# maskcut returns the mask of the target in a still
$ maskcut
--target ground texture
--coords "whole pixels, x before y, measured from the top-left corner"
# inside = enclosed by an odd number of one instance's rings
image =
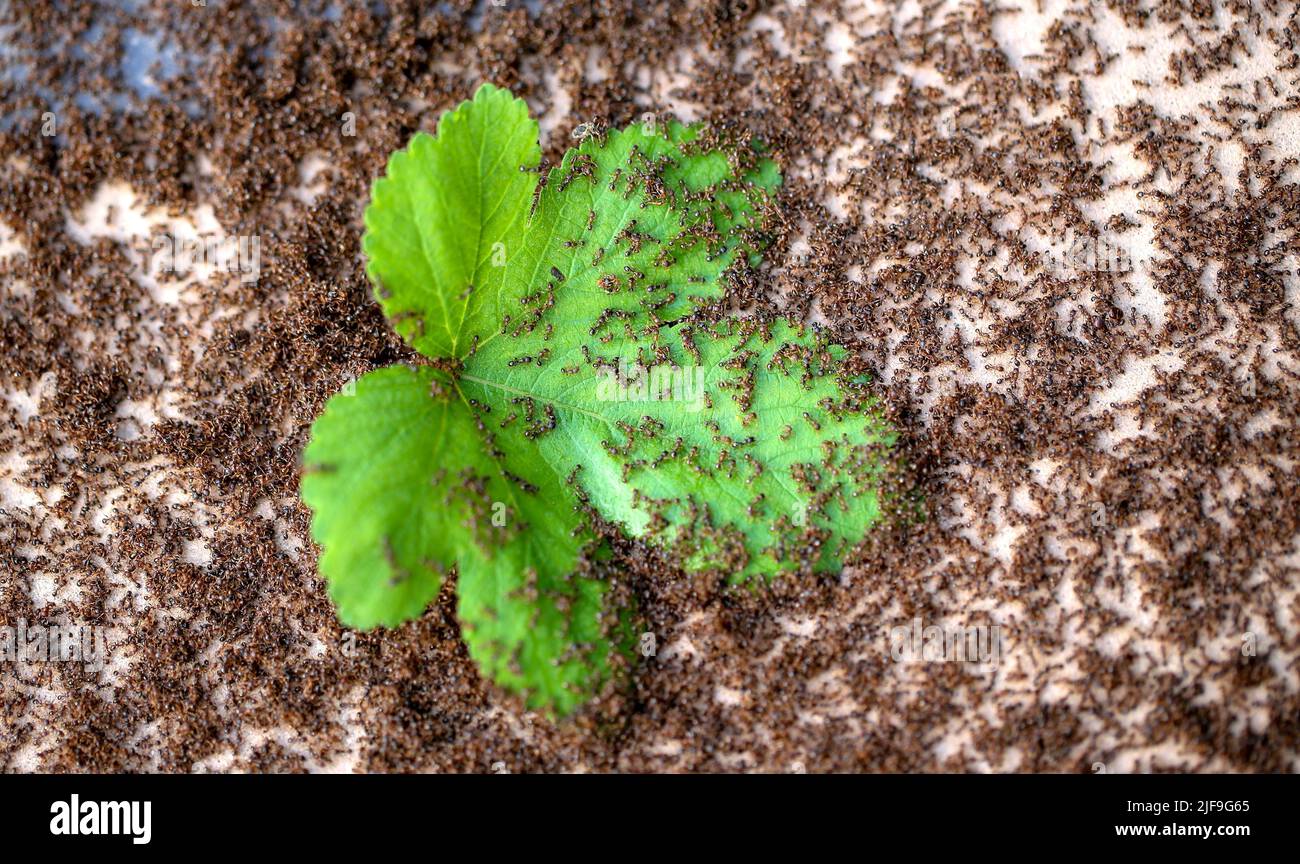
[[[1300,21],[1294,3],[1195,0],[641,3],[237,4],[208,0],[207,5],[6,2],[0,14],[0,626],[87,623],[107,627],[109,665],[0,662],[0,768],[18,770],[738,771],[1294,771],[1300,768],[1300,322],[1297,241],[1300,210]],[[487,80],[512,88],[541,116],[547,158],[558,159],[579,123],[629,124],[647,112],[738,124],[769,143],[787,175],[778,240],[736,307],[769,307],[820,322],[867,359],[896,422],[928,513],[924,523],[875,531],[854,567],[751,594],[692,579],[629,543],[616,552],[657,643],[623,696],[563,725],[526,712],[480,679],[460,640],[449,593],[420,620],[393,631],[352,634],[335,623],[297,493],[300,450],[324,401],[357,374],[410,356],[372,302],[359,249],[361,209],[387,155]],[[895,663],[888,636],[911,621],[942,627],[999,626],[1000,663]],[[158,237],[259,238],[259,278],[204,268],[184,276],[160,271],[152,254]]]

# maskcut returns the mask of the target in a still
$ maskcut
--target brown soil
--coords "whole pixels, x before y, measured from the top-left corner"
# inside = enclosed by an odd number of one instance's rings
[[[0,623],[98,622],[111,627],[116,666],[100,675],[75,664],[0,665],[0,765],[9,770],[300,770],[346,764],[373,771],[938,770],[1297,770],[1300,735],[1300,608],[1297,261],[1300,21],[1293,3],[1138,0],[1036,3],[881,3],[848,13],[821,2],[543,2],[535,15],[510,4],[352,4],[333,21],[283,3],[144,3],[141,10],[19,0],[11,5],[8,67],[27,76],[0,88],[0,220],[23,250],[0,260]],[[629,543],[619,549],[661,650],[638,669],[628,700],[560,726],[528,714],[480,680],[460,641],[449,595],[415,624],[351,637],[333,619],[297,497],[298,461],[311,420],[347,378],[409,356],[370,298],[359,248],[361,210],[387,156],[486,79],[513,89],[553,123],[546,156],[557,160],[580,121],[626,123],[675,101],[768,141],[786,170],[781,237],[742,301],[822,319],[875,368],[930,513],[924,524],[875,532],[863,563],[832,579],[791,580],[756,595],[701,588]],[[128,243],[77,240],[68,226],[105,181],[127,182],[145,202],[183,215],[209,203],[227,234],[262,238],[261,279],[214,278],[169,305],[142,283]],[[893,663],[886,634],[919,615],[925,622],[999,623],[1008,643],[1000,666]],[[1039,240],[1070,232],[1132,249],[1133,270],[1053,269]],[[131,90],[120,59],[137,32],[158,34],[178,69],[144,96]],[[323,156],[325,189],[310,206],[290,194],[309,155]],[[123,405],[154,404],[168,392],[177,410],[150,424],[129,419]],[[857,41],[844,64],[826,46],[847,33]],[[57,135],[40,134],[46,111],[57,120]],[[341,134],[344,113],[355,114],[356,136]]]

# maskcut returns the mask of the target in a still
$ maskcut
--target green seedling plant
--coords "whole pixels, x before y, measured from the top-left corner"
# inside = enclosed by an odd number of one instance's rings
[[[427,362],[379,368],[327,402],[304,453],[300,495],[313,512],[312,535],[322,550],[319,564],[342,623],[352,627],[394,626],[421,615],[454,572],[458,617],[471,655],[485,676],[522,696],[527,706],[563,716],[614,685],[634,652],[634,610],[593,566],[611,529],[658,548],[687,573],[723,574],[730,583],[758,583],[794,569],[835,571],[880,516],[895,434],[839,348],[811,328],[779,319],[738,318],[722,311],[730,279],[758,263],[780,171],[755,145],[697,125],[653,121],[586,137],[542,177],[538,127],[522,99],[486,83],[470,101],[441,116],[436,137],[421,133],[391,158],[364,214],[367,272],[391,325]]]

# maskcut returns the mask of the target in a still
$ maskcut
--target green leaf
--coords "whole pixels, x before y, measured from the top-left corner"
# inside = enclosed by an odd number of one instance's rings
[[[687,570],[720,572],[736,582],[800,568],[835,570],[881,515],[881,487],[890,481],[894,434],[839,348],[801,325],[727,317],[723,306],[732,274],[758,262],[779,171],[758,149],[726,133],[672,123],[637,126],[586,139],[539,183],[537,129],[522,101],[486,84],[473,99],[442,118],[437,138],[421,134],[391,159],[365,213],[368,270],[394,327],[437,367],[383,369],[359,381],[355,396],[335,396],[313,428],[301,493],[314,512],[313,534],[324,550],[320,562],[343,621],[357,626],[390,625],[421,614],[455,564],[459,615],[472,656],[488,677],[527,696],[528,704],[567,713],[615,679],[629,652],[632,633],[629,594],[595,572],[590,517],[669,550]]]
[[[500,293],[504,262],[522,229],[537,182],[536,168],[540,159],[537,123],[529,117],[527,104],[491,84],[484,84],[472,99],[440,118],[437,138],[417,132],[407,149],[392,154],[384,177],[375,182],[365,216],[364,251],[368,260],[367,270],[383,308],[396,330],[415,348],[430,358],[460,357],[501,318]]]
[[[843,351],[814,334],[783,322],[727,321],[714,325],[661,327],[656,346],[666,354],[661,363],[640,366],[641,340],[619,340],[589,348],[590,360],[568,345],[557,349],[555,362],[491,376],[488,355],[474,358],[461,377],[461,387],[470,398],[504,414],[554,417],[542,435],[515,430],[517,419],[498,435],[498,443],[506,452],[526,451],[529,438],[549,470],[573,476],[580,495],[605,518],[623,525],[630,533],[675,550],[686,569],[719,571],[732,581],[798,569],[835,570],[881,514],[880,486],[887,482],[895,436],[868,394],[842,376]],[[570,375],[562,370],[568,359],[580,367]]]
[[[504,475],[500,464],[491,454],[480,422],[447,374],[428,367],[391,366],[358,379],[354,395],[336,394],[313,426],[311,442],[305,452],[301,495],[314,512],[313,537],[324,549],[320,562],[342,621],[353,627],[392,626],[419,615],[438,594],[445,572],[454,564],[459,568],[461,616],[474,623],[465,634],[475,660],[497,681],[527,694],[531,707],[551,705],[564,714],[594,692],[615,670],[614,645],[604,632],[620,622],[601,619],[608,586],[597,580],[572,576],[587,541],[578,512],[550,505],[556,490],[526,488]]]
[[[649,135],[640,125],[572,150],[550,175],[517,254],[507,263],[504,295],[517,301],[509,318],[466,359],[459,385],[498,420],[497,444],[525,478],[539,457],[549,471],[575,480],[576,493],[606,519],[677,552],[686,569],[720,571],[733,581],[802,568],[833,571],[881,514],[878,487],[885,481],[894,435],[862,388],[840,375],[843,350],[785,321],[763,326],[726,319],[715,327],[682,319],[723,296],[725,271],[757,254],[763,238],[753,229],[779,176],[772,163],[752,151],[701,149],[698,129],[672,124]]]
[[[319,568],[330,577],[330,591],[343,622],[361,629],[418,617],[440,589],[443,563],[453,561],[465,535],[460,508],[446,505],[456,498],[454,471],[445,467],[452,458],[478,460],[468,446],[474,430],[467,415],[445,397],[431,395],[435,384],[450,393],[450,379],[429,369],[414,373],[404,367],[392,367],[370,373],[356,382],[354,395],[336,394],[313,426],[311,441],[303,455],[304,473],[300,485],[301,497],[313,510],[312,536],[323,548]]]

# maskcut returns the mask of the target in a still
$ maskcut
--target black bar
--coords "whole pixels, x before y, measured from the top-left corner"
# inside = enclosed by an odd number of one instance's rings
[[[104,848],[131,855],[161,851],[359,851],[438,855],[465,846],[495,857],[507,849],[544,854],[587,849],[592,853],[658,849],[674,857],[689,848],[720,843],[729,851],[766,851],[777,840],[868,851],[892,848],[901,842],[919,842],[927,849],[1088,849],[1100,845],[1159,847],[1161,842],[1194,840],[1221,849],[1264,838],[1277,842],[1294,836],[1295,781],[1275,775],[941,776],[568,776],[449,776],[12,776],[0,778],[0,823],[8,840],[52,851]],[[114,836],[51,833],[75,796],[86,826],[128,811],[87,806],[89,802],[149,802],[149,843],[135,843],[129,828]]]

